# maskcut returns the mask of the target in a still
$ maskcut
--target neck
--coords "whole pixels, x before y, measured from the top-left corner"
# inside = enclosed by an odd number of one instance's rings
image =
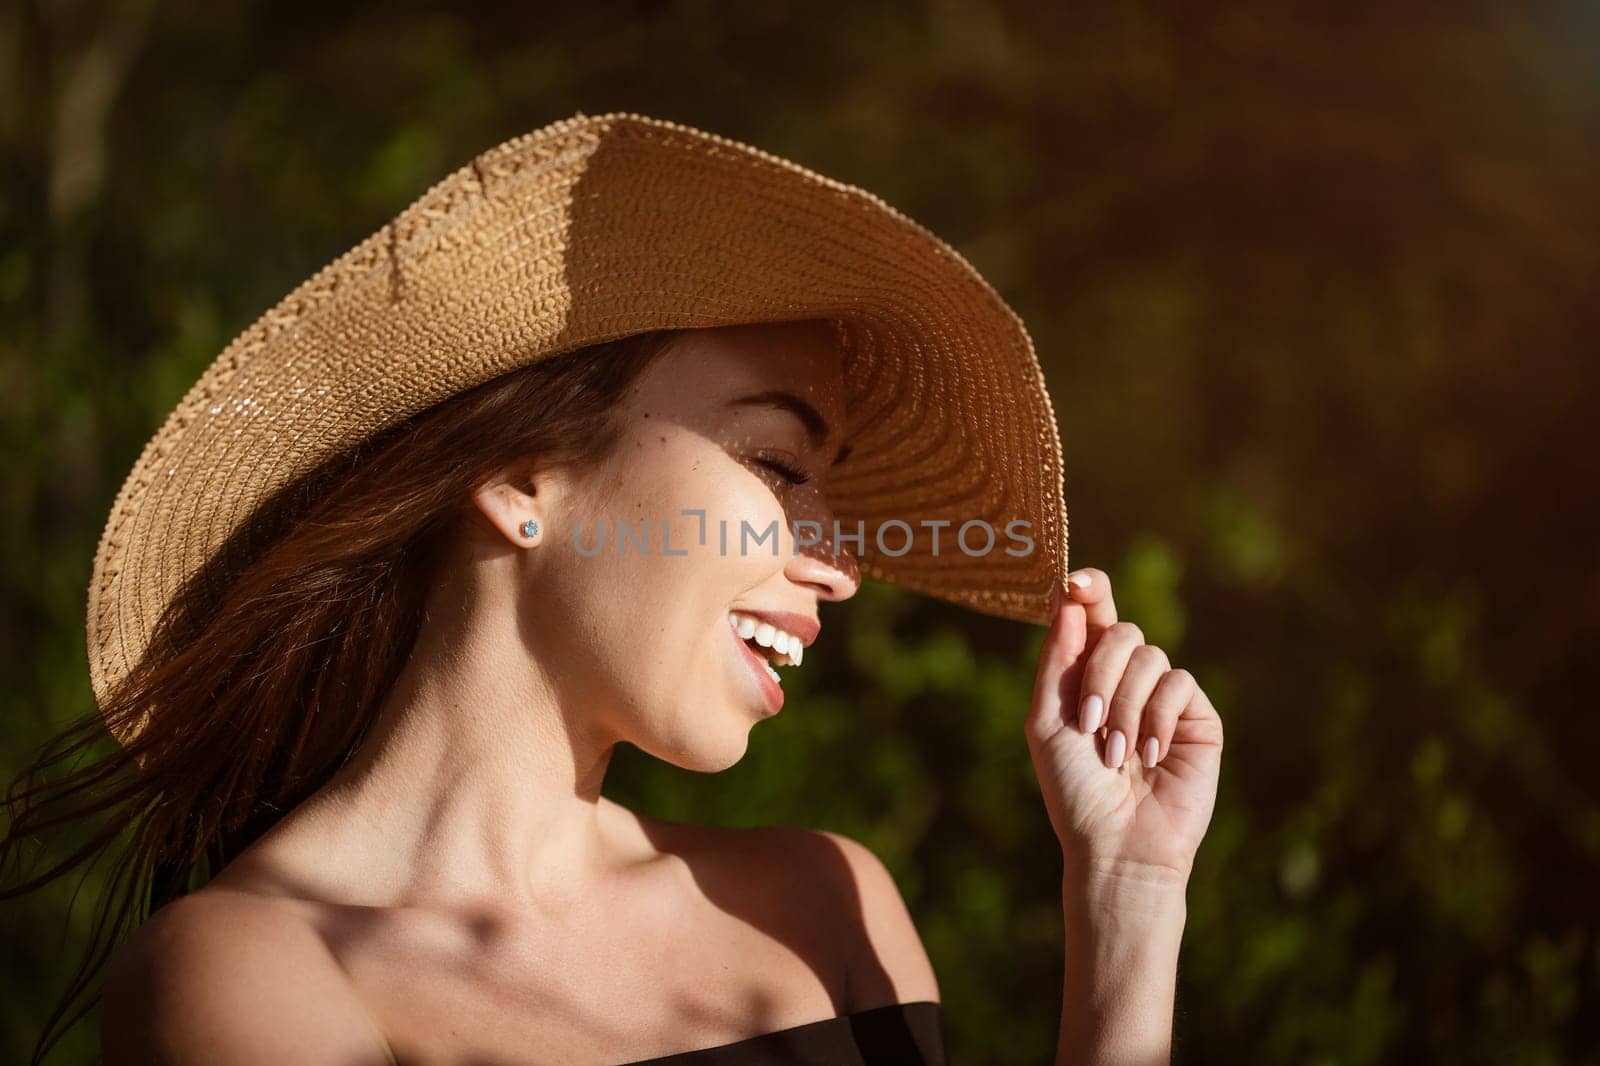
[[[507,581],[490,577],[467,589],[440,588],[414,650],[359,751],[328,783],[263,836],[253,870],[295,882],[298,891],[367,906],[451,906],[486,901],[555,905],[584,898],[598,882],[645,854],[646,845],[629,813],[600,794],[616,740],[595,724],[599,716],[576,713],[540,663],[559,661],[560,650],[528,649],[520,632],[490,622],[514,616],[514,606],[493,602]]]

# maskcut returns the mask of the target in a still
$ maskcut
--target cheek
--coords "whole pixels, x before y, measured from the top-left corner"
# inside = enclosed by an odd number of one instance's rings
[[[657,438],[619,477],[610,510],[614,519],[629,522],[635,530],[647,525],[650,539],[649,555],[642,560],[633,540],[628,543],[629,564],[648,563],[666,581],[689,576],[702,582],[719,570],[734,582],[755,583],[764,575],[780,568],[791,536],[783,508],[765,482],[741,462],[702,438],[669,439],[664,445]],[[741,537],[743,526],[750,531]]]
[[[736,764],[745,754],[749,730],[755,720],[724,618],[729,595],[709,581],[678,581],[667,575],[690,572],[664,569],[659,558],[641,560],[634,555],[625,567],[613,571],[605,580],[608,585],[616,574],[630,575],[608,594],[593,586],[584,595],[597,615],[590,645],[580,652],[587,664],[583,671],[586,705],[597,709],[609,731],[652,756],[682,768],[702,772],[716,772]]]
[[[577,516],[582,549],[593,553],[605,521],[599,553],[583,556],[565,529],[560,566],[570,609],[585,620],[583,654],[602,690],[588,694],[616,708],[615,728],[649,746],[668,750],[651,752],[683,765],[739,756],[743,751],[693,754],[687,749],[706,743],[734,743],[709,722],[728,722],[749,700],[724,628],[726,612],[735,600],[783,568],[788,540],[784,512],[768,487],[740,463],[704,440],[663,444],[651,437],[652,443],[625,442],[630,461],[615,470],[605,501]],[[759,532],[776,522],[778,553],[771,536],[740,551],[740,521]],[[619,535],[621,522],[635,531],[632,540]],[[725,711],[707,713],[725,703]]]
[[[648,516],[649,550],[643,554],[631,540],[620,555],[615,527],[608,522],[605,551],[593,558],[576,560],[586,571],[583,598],[604,632],[598,644],[611,662],[605,670],[637,700],[653,704],[657,712],[671,716],[675,692],[690,702],[703,700],[728,682],[730,669],[726,614],[730,607],[782,567],[784,558],[770,554],[771,539],[743,554],[739,552],[737,519],[727,523],[727,551],[723,553],[718,518],[734,507],[749,520],[749,499],[744,494],[712,491],[708,496],[680,497],[663,485],[659,496],[643,502],[660,504],[631,519],[636,531]],[[700,544],[702,521],[696,514],[668,518],[681,508],[705,510],[705,544]]]

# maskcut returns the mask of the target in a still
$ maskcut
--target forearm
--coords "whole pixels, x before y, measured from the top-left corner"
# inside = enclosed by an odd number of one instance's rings
[[[1086,885],[1080,878],[1063,879],[1065,954],[1062,1015],[1055,1066],[1152,1066],[1169,1063],[1177,965],[1186,912],[1182,887]]]

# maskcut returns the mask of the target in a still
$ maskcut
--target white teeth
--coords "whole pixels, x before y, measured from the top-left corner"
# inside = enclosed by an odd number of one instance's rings
[[[762,663],[771,678],[775,681],[781,683],[781,678],[777,671],[768,663]]]
[[[740,612],[729,612],[728,617],[731,626],[740,638],[746,640],[754,639],[757,644],[772,651],[769,656],[771,663],[782,666],[799,666],[803,659],[804,649],[800,638],[770,624]]]

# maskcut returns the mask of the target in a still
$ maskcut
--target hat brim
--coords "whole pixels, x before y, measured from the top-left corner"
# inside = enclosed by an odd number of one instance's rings
[[[145,448],[116,498],[96,554],[88,601],[87,636],[93,691],[101,704],[149,650],[153,629],[175,602],[202,603],[227,576],[218,553],[240,551],[237,534],[264,500],[341,453],[464,389],[551,355],[646,330],[827,318],[844,326],[848,458],[830,473],[829,501],[842,526],[868,533],[857,556],[864,574],[991,615],[1043,624],[1053,585],[1067,573],[1067,529],[1059,432],[1032,342],[1019,318],[961,254],[875,196],[753,147],[696,129],[631,113],[579,114],[492,148],[430,189],[390,223],[309,279],[231,342],[198,379]],[[1004,540],[982,554],[969,554],[954,539],[959,525],[976,519],[1002,534],[1008,522],[1025,522],[1031,551]],[[904,555],[878,551],[876,530],[895,519],[915,533]],[[897,553],[906,535],[893,528],[883,543]],[[937,556],[928,533],[944,521]]]

